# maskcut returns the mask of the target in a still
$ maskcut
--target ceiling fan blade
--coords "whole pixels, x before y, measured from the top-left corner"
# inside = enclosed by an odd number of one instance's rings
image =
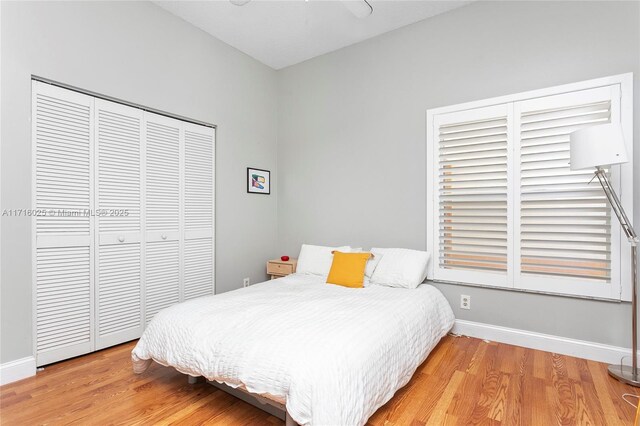
[[[346,8],[358,18],[362,19],[367,17],[373,13],[373,7],[365,0],[342,0],[342,1]]]

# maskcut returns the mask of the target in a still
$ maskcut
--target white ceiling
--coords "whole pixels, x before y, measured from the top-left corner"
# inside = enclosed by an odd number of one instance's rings
[[[373,8],[373,14],[363,19],[356,18],[345,6],[342,1],[322,0],[293,0],[285,1],[253,0],[243,6],[232,5],[228,0],[210,0],[206,1],[153,1],[159,6],[274,69],[280,69],[436,15],[466,5],[471,1],[450,0],[446,1],[430,1],[368,0]]]

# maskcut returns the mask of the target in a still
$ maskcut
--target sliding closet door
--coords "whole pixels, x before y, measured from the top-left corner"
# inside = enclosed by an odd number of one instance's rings
[[[142,253],[141,208],[142,169],[141,164],[142,110],[102,100],[96,98],[96,217],[98,234],[96,288],[96,350],[140,337],[142,330]]]
[[[92,218],[88,213],[93,207],[91,194],[92,180],[93,112],[94,98],[38,82],[32,82],[33,164],[34,178],[33,205],[35,209],[33,218],[34,328],[36,363],[39,366],[92,351],[93,305],[93,245]]]
[[[214,186],[214,157],[215,153],[214,144],[214,129],[185,122],[184,143],[185,159],[184,174],[184,300],[213,294],[214,288]]]
[[[145,113],[146,155],[146,280],[145,288],[146,294],[145,316],[147,324],[158,311],[180,301],[180,251],[181,172],[181,128],[183,123],[177,120],[151,113]]]
[[[32,216],[34,344],[37,365],[44,365],[138,338],[146,325],[160,310],[187,299],[214,294],[214,129],[147,112],[141,109],[97,98],[34,80],[32,84],[33,162],[33,212]]]

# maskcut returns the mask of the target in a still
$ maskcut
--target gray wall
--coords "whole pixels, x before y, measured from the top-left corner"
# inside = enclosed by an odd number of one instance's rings
[[[276,72],[150,3],[108,2],[35,3],[25,2],[1,2],[1,96],[1,200],[2,208],[29,208],[31,198],[31,73],[140,104],[218,125],[216,170],[217,228],[216,279],[218,293],[242,286],[242,277],[251,277],[253,283],[266,279],[264,261],[276,255],[277,225],[276,155],[277,87]],[[11,218],[3,217],[1,225],[0,363],[32,355],[31,264],[30,220],[24,217]],[[271,196],[248,195],[245,186],[247,165],[272,170],[273,187]]]
[[[627,72],[635,72],[635,162],[640,166],[640,105],[640,2],[478,2],[462,8],[279,71],[278,158],[280,182],[278,204],[280,251],[296,254],[301,243],[395,246],[425,249],[426,198],[425,193],[425,113],[427,109]],[[439,284],[458,318],[622,346],[630,346],[630,305],[508,291]],[[640,225],[640,167],[635,167],[635,223]],[[459,310],[459,294],[472,295],[472,311]]]
[[[277,73],[149,3],[17,3],[1,2],[1,114],[0,175],[2,208],[28,208],[31,200],[30,75],[34,74],[159,109],[217,124],[217,292],[238,288],[246,275],[255,282],[265,278],[264,261],[280,251],[296,255],[302,242],[425,248],[425,110],[436,107],[631,71],[635,72],[636,111],[640,111],[640,5],[636,3],[480,2],[312,60]],[[460,318],[628,347],[628,305],[478,288],[439,285]],[[3,217],[0,229],[0,363],[31,355],[31,240],[29,219]],[[268,197],[245,194],[245,166],[272,169],[272,195]],[[459,293],[472,295],[472,311],[457,310]],[[640,196],[635,197],[635,223],[640,223]],[[640,124],[635,113],[635,142]],[[640,164],[640,149],[636,143],[636,164]]]

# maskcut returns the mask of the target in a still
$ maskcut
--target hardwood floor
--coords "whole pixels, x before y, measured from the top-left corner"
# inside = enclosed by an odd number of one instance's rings
[[[629,425],[633,423],[634,409],[620,398],[623,393],[637,393],[635,389],[608,377],[605,364],[471,338],[447,336],[434,350],[426,362],[419,367],[412,380],[372,416],[368,425],[438,425],[442,424],[527,425]],[[0,387],[0,422],[4,425],[65,424],[152,424],[281,425],[282,421],[203,382],[193,385],[188,384],[185,376],[170,368],[154,365],[141,376],[131,372],[130,353],[134,343],[128,343],[92,354],[49,366],[35,377]]]

